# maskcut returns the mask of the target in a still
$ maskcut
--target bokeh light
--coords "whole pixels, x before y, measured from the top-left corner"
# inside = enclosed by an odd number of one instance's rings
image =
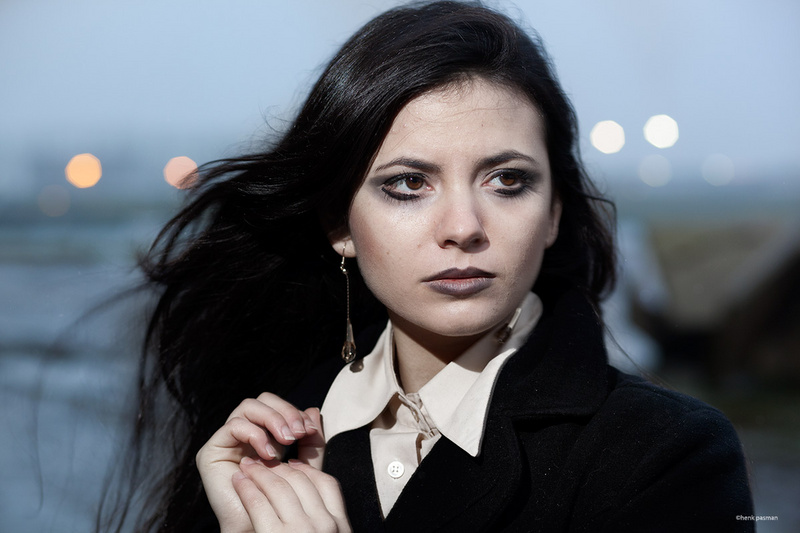
[[[37,202],[40,209],[44,214],[50,217],[60,217],[68,212],[70,205],[70,198],[68,190],[64,187],[60,185],[51,185],[43,188],[37,198]]]
[[[174,157],[168,161],[163,170],[165,181],[176,188],[183,189],[190,187],[194,182],[196,177],[194,173],[197,169],[197,165],[191,158],[184,156]]]
[[[657,154],[652,154],[643,158],[638,168],[638,174],[641,180],[646,184],[652,187],[661,187],[667,184],[671,179],[671,166],[669,160],[664,156]]]
[[[702,166],[702,176],[707,182],[715,186],[722,186],[727,185],[733,180],[735,173],[735,166],[731,158],[723,154],[712,154],[705,159]]]
[[[644,127],[644,135],[646,140],[653,145],[659,148],[667,148],[673,146],[677,141],[679,137],[678,125],[676,121],[667,115],[654,115],[648,119]]]
[[[94,186],[100,179],[102,175],[102,167],[99,159],[90,153],[83,153],[75,156],[70,160],[65,169],[66,179],[73,185],[78,188],[86,188]]]
[[[619,152],[625,144],[625,138],[624,129],[617,122],[610,120],[597,122],[590,132],[590,141],[593,146],[602,153],[609,154]]]

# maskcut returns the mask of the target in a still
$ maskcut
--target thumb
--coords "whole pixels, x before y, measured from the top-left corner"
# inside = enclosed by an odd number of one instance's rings
[[[312,422],[319,430],[313,434],[305,437],[298,441],[298,460],[319,470],[323,469],[322,468],[325,444],[325,440],[322,428],[322,422],[320,412],[318,408],[309,408],[304,411],[310,418]]]

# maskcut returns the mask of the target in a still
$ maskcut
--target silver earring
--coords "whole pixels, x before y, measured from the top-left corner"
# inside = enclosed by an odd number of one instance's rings
[[[342,261],[340,267],[341,272],[344,274],[346,281],[346,337],[342,348],[341,355],[345,363],[350,363],[356,358],[356,348],[350,316],[350,284],[349,275],[345,265],[345,257],[346,243],[344,244],[342,255]]]
[[[497,333],[496,338],[497,342],[502,345],[507,341],[511,334],[520,316],[522,308],[520,307],[516,309],[516,310],[510,321]]]

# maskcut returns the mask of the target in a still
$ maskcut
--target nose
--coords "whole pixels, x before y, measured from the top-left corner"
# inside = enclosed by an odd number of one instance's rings
[[[487,235],[485,231],[479,206],[474,198],[467,194],[460,194],[441,199],[440,211],[436,225],[435,236],[438,245],[442,248],[458,248],[474,252],[487,242]]]

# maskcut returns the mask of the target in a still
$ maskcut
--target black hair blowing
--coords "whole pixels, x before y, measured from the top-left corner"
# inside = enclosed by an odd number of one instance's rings
[[[242,400],[268,390],[282,396],[321,361],[338,357],[344,333],[344,281],[338,269],[340,257],[332,250],[327,237],[346,230],[349,205],[396,114],[412,99],[435,88],[480,77],[526,94],[543,114],[554,189],[563,209],[557,242],[547,250],[535,290],[547,305],[568,289],[581,289],[595,305],[614,282],[614,253],[610,225],[613,206],[601,198],[585,175],[577,150],[575,114],[559,85],[540,44],[504,16],[473,2],[424,2],[391,10],[365,24],[333,57],[285,134],[256,154],[213,162],[200,168],[184,208],[167,224],[140,263],[149,287],[156,292],[141,363],[139,412],[133,440],[127,490],[109,497],[110,516],[98,515],[98,529],[122,529],[132,520],[139,531],[190,531],[206,521],[215,526],[194,461],[196,453]],[[385,318],[385,312],[368,291],[352,263],[353,323],[358,329]],[[145,512],[131,519],[132,502],[141,500]],[[162,476],[159,461],[168,468]]]

